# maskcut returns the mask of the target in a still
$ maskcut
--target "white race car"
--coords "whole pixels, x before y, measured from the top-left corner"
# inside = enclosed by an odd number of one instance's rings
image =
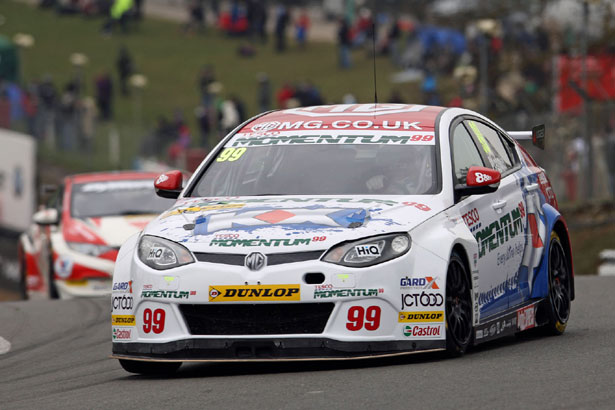
[[[186,361],[233,361],[335,359],[363,358],[442,350],[458,356],[470,346],[542,325],[551,333],[561,334],[566,326],[574,293],[571,251],[567,229],[546,174],[514,139],[533,138],[537,145],[544,144],[544,126],[529,132],[507,133],[485,117],[466,109],[394,104],[359,104],[300,108],[271,112],[251,119],[228,135],[208,156],[183,189],[180,171],[162,174],[155,183],[158,195],[177,198],[176,204],[127,241],[120,250],[114,273],[113,297],[128,301],[114,306],[112,314],[113,355],[127,371],[139,373],[173,372]]]

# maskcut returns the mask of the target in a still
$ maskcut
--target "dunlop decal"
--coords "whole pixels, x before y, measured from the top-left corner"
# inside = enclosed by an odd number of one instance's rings
[[[209,302],[215,302],[251,301],[300,301],[300,285],[295,284],[289,285],[259,285],[237,286],[209,286]]]
[[[115,326],[135,326],[135,316],[133,315],[112,315],[112,325]]]
[[[426,312],[399,312],[398,323],[414,322],[442,322],[444,319],[444,311],[428,311]]]

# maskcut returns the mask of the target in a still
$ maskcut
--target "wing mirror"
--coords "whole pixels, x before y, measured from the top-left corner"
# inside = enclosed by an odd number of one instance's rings
[[[177,170],[173,170],[164,173],[157,177],[154,184],[155,190],[157,195],[164,198],[172,198],[174,199],[178,197],[183,189],[182,185],[183,181],[183,177],[181,171]]]
[[[34,214],[33,219],[34,223],[42,226],[57,225],[59,222],[59,214],[57,209],[53,208],[49,208],[38,211]]]
[[[458,196],[462,196],[484,194],[494,192],[498,189],[501,178],[500,172],[496,170],[484,167],[473,166],[469,168],[466,179],[466,185],[459,184],[455,187],[455,191]]]

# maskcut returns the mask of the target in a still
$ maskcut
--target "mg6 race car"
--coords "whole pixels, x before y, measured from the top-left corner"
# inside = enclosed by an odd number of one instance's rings
[[[54,188],[47,206],[33,215],[33,223],[20,238],[18,247],[23,298],[36,297],[64,298],[108,295],[111,291],[111,278],[116,257],[120,246],[127,238],[143,229],[153,218],[171,205],[172,201],[156,196],[153,185],[156,174],[145,172],[107,172],[67,176],[59,187]]]
[[[507,133],[482,115],[466,109],[394,104],[359,104],[299,108],[267,113],[247,121],[220,142],[183,188],[179,170],[162,174],[154,184],[160,196],[178,198],[176,203],[121,247],[114,273],[113,298],[127,298],[130,303],[112,308],[112,354],[129,373],[173,372],[185,361],[289,360],[362,358],[444,350],[453,355],[463,354],[469,346],[540,326],[550,333],[561,334],[567,326],[574,289],[570,242],[549,179],[515,138],[544,144],[544,126],[535,127],[532,132]]]

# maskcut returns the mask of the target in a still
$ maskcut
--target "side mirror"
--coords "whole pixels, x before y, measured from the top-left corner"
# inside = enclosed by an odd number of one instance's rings
[[[468,171],[466,179],[466,185],[458,185],[454,188],[457,195],[462,196],[484,194],[494,192],[498,189],[501,178],[501,175],[499,171],[484,167],[472,166]]]
[[[44,209],[37,212],[33,215],[33,222],[41,226],[56,225],[59,223],[59,217],[58,210],[54,208],[47,208],[49,209]]]
[[[183,177],[181,171],[173,170],[174,171],[169,171],[158,176],[154,184],[155,190],[157,195],[164,198],[178,198],[182,190]]]

